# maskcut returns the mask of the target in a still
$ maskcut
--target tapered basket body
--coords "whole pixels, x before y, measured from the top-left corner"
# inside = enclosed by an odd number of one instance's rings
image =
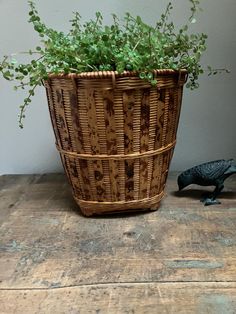
[[[169,167],[175,144],[181,105],[183,87],[187,75],[186,71],[159,70],[154,72],[157,80],[157,86],[151,86],[149,82],[140,79],[137,73],[131,72],[125,72],[121,74],[114,72],[98,72],[64,75],[51,75],[45,84],[52,123],[56,139],[56,145],[59,151],[66,174],[72,186],[74,198],[85,215],[89,215],[107,213],[149,209],[153,210],[157,209],[163,196]]]

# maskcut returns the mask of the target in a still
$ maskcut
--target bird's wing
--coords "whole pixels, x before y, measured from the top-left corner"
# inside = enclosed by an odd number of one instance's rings
[[[230,160],[218,160],[206,163],[205,163],[195,167],[195,174],[203,179],[208,180],[215,180],[219,178],[223,175],[224,175],[227,170],[231,167],[232,161]]]

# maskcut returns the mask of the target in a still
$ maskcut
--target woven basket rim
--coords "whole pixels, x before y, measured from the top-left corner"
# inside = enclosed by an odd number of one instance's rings
[[[53,73],[49,73],[48,76],[50,78],[99,78],[120,77],[138,77],[140,72],[143,72],[141,71],[125,71],[121,73],[117,71],[91,71],[91,72],[71,73],[68,74],[62,73],[57,74]],[[185,69],[176,70],[170,69],[156,69],[158,70],[154,70],[150,71],[155,75],[153,76],[162,75],[175,75],[188,74],[188,71]]]

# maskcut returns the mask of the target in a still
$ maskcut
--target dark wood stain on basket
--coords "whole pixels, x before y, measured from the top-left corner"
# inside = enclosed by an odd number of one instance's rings
[[[117,138],[116,129],[117,129],[115,121],[114,101],[113,92],[111,91],[104,91],[103,93],[104,111],[106,131],[107,143],[107,154],[110,155],[115,155],[118,153],[117,148]],[[111,200],[114,201],[119,201],[120,199],[120,191],[119,168],[119,162],[115,160],[109,160],[110,183],[111,195]]]
[[[143,92],[141,103],[141,111],[140,132],[140,151],[141,153],[146,152],[149,150],[149,130],[150,108],[150,89],[145,89]],[[148,180],[148,158],[141,158],[140,161],[140,190],[139,194],[140,198],[146,198],[147,196],[147,188],[149,183]]]
[[[156,104],[157,110],[157,121],[155,133],[155,141],[154,146],[156,150],[162,146],[161,141],[163,135],[164,117],[165,104],[160,98],[161,94],[159,94],[158,97]],[[157,155],[153,157],[153,170],[151,184],[150,192],[150,196],[153,196],[159,193],[160,193],[160,185],[161,167],[163,155]]]
[[[85,153],[83,142],[83,136],[82,129],[80,121],[80,117],[78,114],[80,103],[78,102],[77,89],[76,80],[73,80],[73,89],[69,91],[69,103],[71,110],[71,119],[74,132],[73,131],[74,141],[74,150],[78,153]],[[73,168],[74,174],[74,186],[79,180],[80,190],[81,194],[75,193],[77,195],[82,195],[82,198],[89,201],[90,197],[89,180],[87,172],[85,169],[87,169],[88,165],[86,160],[78,160],[74,158]]]
[[[71,118],[74,130],[74,133],[73,133],[75,140],[76,151],[79,152],[83,152],[84,154],[83,137],[80,121],[78,113],[78,105],[81,105],[78,103],[77,96],[77,95],[73,89],[71,92],[70,90],[70,100],[71,114]]]
[[[133,151],[133,118],[134,120],[133,114],[134,110],[135,102],[134,94],[132,90],[128,91],[123,92],[124,115],[124,153],[128,155],[129,153],[130,155]],[[125,172],[126,176],[125,181],[125,201],[129,201],[134,199],[134,179],[133,181],[134,173],[134,160],[130,159],[125,161]]]
[[[90,133],[90,137],[91,149],[93,155],[95,155],[100,154],[100,150],[98,134],[97,125],[96,111],[95,94],[95,90],[91,89],[87,89],[86,91],[86,95],[88,112],[88,124]],[[94,160],[93,162],[94,176],[96,184],[97,200],[102,202],[105,198],[106,191],[104,182],[103,177],[104,179],[102,163],[100,160]]]

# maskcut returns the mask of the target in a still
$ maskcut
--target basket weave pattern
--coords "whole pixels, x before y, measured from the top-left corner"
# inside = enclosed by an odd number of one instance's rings
[[[97,213],[102,213],[133,210],[138,209],[143,210],[147,208],[157,209],[160,201],[163,196],[170,162],[175,144],[181,105],[183,85],[186,79],[186,71],[177,72],[165,70],[155,72],[158,82],[157,87],[151,87],[149,83],[140,79],[136,73],[128,72],[121,74],[114,72],[96,72],[66,75],[51,75],[45,83],[50,113],[56,139],[56,145],[60,153],[64,168],[73,190],[73,194],[83,213],[88,216]]]

